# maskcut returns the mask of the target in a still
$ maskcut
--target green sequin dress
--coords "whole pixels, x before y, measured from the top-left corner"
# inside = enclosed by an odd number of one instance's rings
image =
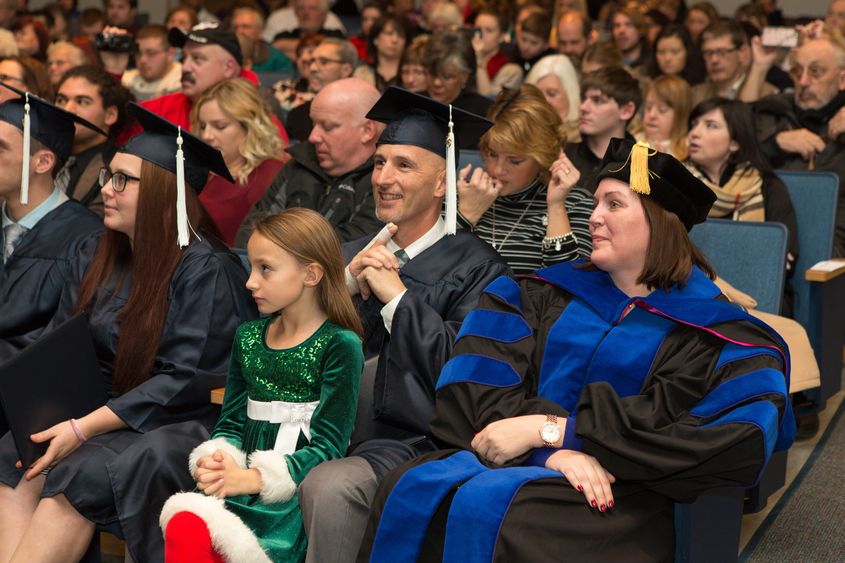
[[[267,346],[265,336],[268,326],[276,317],[270,317],[241,324],[236,334],[221,416],[212,434],[212,438],[222,437],[246,453],[273,449],[279,424],[247,418],[247,398],[257,401],[320,402],[312,416],[310,427],[310,443],[301,432],[295,453],[284,455],[290,475],[296,484],[300,484],[310,470],[322,461],[339,458],[345,455],[355,421],[359,381],[363,365],[362,341],[352,332],[327,321],[302,343],[289,349],[275,350]],[[255,534],[262,548],[273,561],[296,562],[304,559],[307,546],[297,494],[285,503],[264,504],[258,494],[229,497],[225,499],[227,508],[238,516]]]

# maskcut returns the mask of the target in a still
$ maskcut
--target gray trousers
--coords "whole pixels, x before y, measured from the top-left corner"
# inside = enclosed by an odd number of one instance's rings
[[[370,507],[377,490],[379,481],[370,464],[362,457],[353,456],[345,458],[323,462],[310,471],[300,486],[298,492],[304,526],[308,541],[306,563],[352,563],[356,560],[362,538],[366,529]]]

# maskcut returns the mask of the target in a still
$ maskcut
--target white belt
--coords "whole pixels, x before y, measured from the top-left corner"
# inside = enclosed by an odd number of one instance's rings
[[[295,452],[300,430],[310,442],[311,437],[310,430],[310,424],[313,413],[319,404],[319,401],[300,403],[278,401],[264,402],[248,399],[247,410],[247,415],[251,420],[266,421],[279,424],[274,450],[288,455]]]

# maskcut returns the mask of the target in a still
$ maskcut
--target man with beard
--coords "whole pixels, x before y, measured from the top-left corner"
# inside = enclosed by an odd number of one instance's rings
[[[223,29],[214,24],[199,24],[186,33],[177,28],[171,28],[168,38],[171,45],[183,49],[181,91],[155,98],[142,103],[145,108],[190,131],[190,113],[194,100],[208,88],[217,83],[228,78],[241,77],[257,85],[258,81],[257,76],[250,70],[243,68],[243,59],[238,39],[234,33]],[[287,144],[288,136],[281,124],[275,116],[271,116],[280,131],[283,141]]]
[[[830,171],[838,174],[841,185],[845,177],[845,69],[845,46],[837,39],[825,37],[806,41],[791,53],[791,76],[795,84],[794,93],[773,95],[759,100],[755,105],[758,133],[765,154],[774,169]],[[845,191],[840,188],[833,253],[837,257],[845,257]]]

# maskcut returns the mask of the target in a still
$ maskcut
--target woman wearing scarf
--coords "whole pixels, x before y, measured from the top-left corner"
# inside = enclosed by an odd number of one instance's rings
[[[712,98],[702,102],[693,108],[689,120],[689,160],[687,164],[690,171],[714,192],[717,198],[709,213],[709,217],[746,221],[771,221],[783,223],[789,231],[787,270],[791,268],[798,255],[798,238],[795,211],[784,184],[775,174],[761,153],[757,142],[750,108],[745,103],[721,98]]]

